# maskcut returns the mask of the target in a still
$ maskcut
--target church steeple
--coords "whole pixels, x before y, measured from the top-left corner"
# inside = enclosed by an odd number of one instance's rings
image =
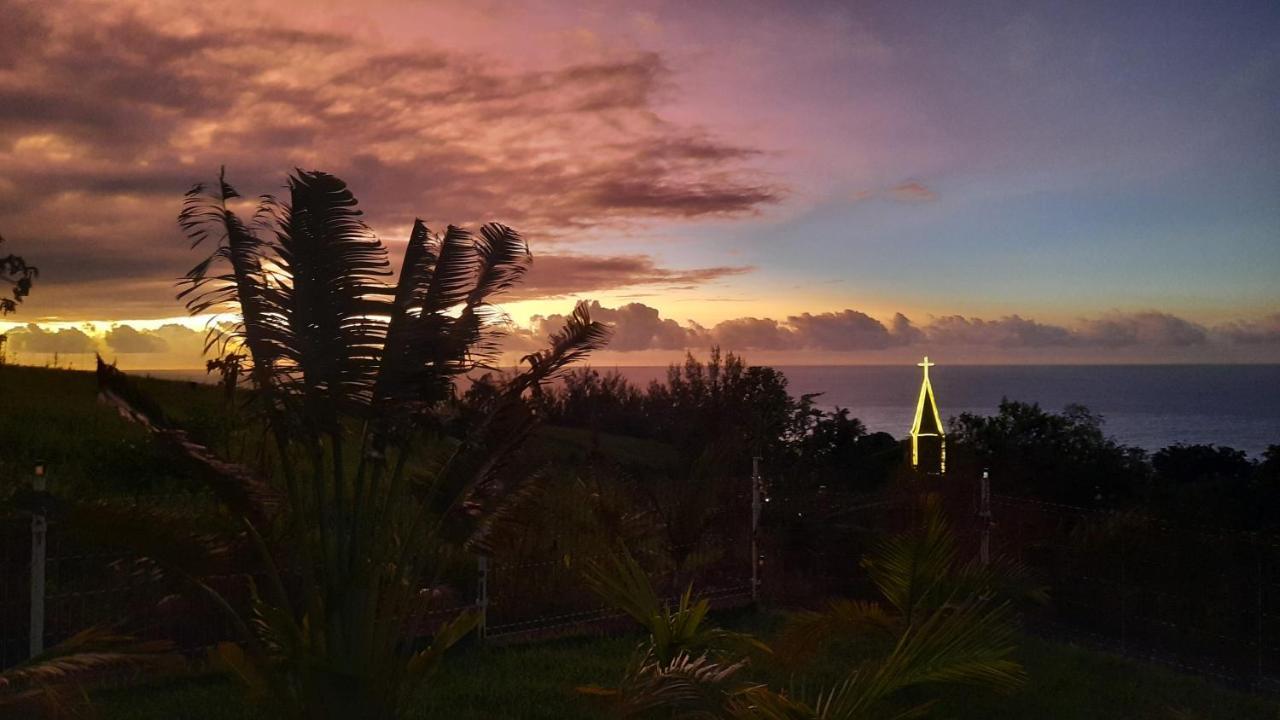
[[[941,474],[945,473],[945,434],[929,377],[929,368],[935,365],[925,355],[923,362],[916,364],[923,368],[923,379],[917,404],[914,422],[910,432],[912,452],[912,468],[925,472]]]

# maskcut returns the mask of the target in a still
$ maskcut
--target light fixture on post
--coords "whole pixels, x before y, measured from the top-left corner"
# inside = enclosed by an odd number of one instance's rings
[[[47,526],[47,520],[42,510],[38,510],[32,514],[31,527],[30,608],[29,617],[29,651],[31,658],[41,654],[44,648],[45,612],[45,585]],[[44,493],[47,489],[46,466],[44,461],[38,460],[34,465],[32,487],[35,492]]]

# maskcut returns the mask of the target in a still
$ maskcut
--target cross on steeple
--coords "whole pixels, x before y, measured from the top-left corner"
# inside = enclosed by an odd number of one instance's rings
[[[936,365],[936,363],[930,362],[927,355],[925,355],[921,363],[917,363],[917,366],[924,368],[924,375],[926,381],[928,378],[928,368]]]

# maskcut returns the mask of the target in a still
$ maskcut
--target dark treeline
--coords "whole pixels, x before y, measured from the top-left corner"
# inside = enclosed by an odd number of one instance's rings
[[[956,451],[955,472],[977,473],[981,467],[990,468],[993,490],[1082,507],[1150,512],[1189,523],[1238,529],[1274,531],[1280,529],[1275,509],[1280,501],[1280,445],[1271,445],[1260,460],[1250,460],[1243,451],[1215,445],[1171,445],[1150,454],[1140,448],[1120,444],[1106,435],[1102,417],[1079,405],[1069,406],[1059,413],[1047,412],[1037,405],[1004,400],[993,417],[963,414],[950,421],[950,440]]]
[[[693,464],[714,447],[717,457],[738,459],[745,469],[753,456],[761,457],[763,472],[794,487],[828,486],[851,491],[869,491],[882,487],[901,466],[902,456],[897,439],[886,433],[871,433],[846,409],[824,410],[816,406],[817,395],[790,396],[786,375],[772,367],[748,366],[740,356],[713,348],[705,364],[690,354],[682,365],[670,365],[665,382],[652,381],[647,388],[638,388],[618,373],[582,368],[568,373],[558,387],[546,388],[535,400],[541,413],[550,423],[661,441],[675,448],[682,463]]]
[[[669,366],[666,379],[640,388],[618,373],[581,368],[567,375],[560,386],[546,389],[535,399],[541,414],[552,424],[661,441],[675,447],[685,462],[692,463],[709,447],[717,447],[719,458],[738,460],[745,469],[751,456],[761,456],[765,471],[779,489],[826,486],[834,490],[863,492],[880,489],[896,476],[905,476],[903,443],[886,433],[872,433],[846,409],[824,410],[816,406],[819,395],[789,396],[785,374],[771,367],[750,366],[739,356],[713,349],[706,363],[689,354],[683,364]],[[1212,445],[1172,445],[1153,453],[1117,442],[1105,434],[1103,418],[1078,404],[1053,413],[1035,404],[1004,400],[992,417],[963,413],[949,422],[948,456],[951,473],[972,476],[989,467],[995,491],[1087,508],[1140,510],[1198,523],[1250,530],[1280,530],[1273,508],[1280,507],[1280,445],[1272,445],[1260,460],[1250,460],[1243,451]]]

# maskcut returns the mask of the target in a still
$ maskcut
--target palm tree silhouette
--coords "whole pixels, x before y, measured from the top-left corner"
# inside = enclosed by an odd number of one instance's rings
[[[522,495],[527,477],[506,464],[535,423],[525,395],[606,342],[609,332],[579,305],[545,350],[524,357],[525,366],[484,405],[462,435],[453,431],[443,410],[453,398],[453,378],[497,359],[503,316],[489,300],[518,283],[531,261],[525,242],[516,231],[494,222],[474,234],[452,225],[439,235],[415,221],[398,279],[391,285],[387,250],[364,222],[347,184],[327,173],[298,170],[288,180],[289,200],[263,196],[253,219],[246,223],[230,207],[240,196],[222,175],[214,187],[197,186],[188,193],[178,221],[194,245],[212,245],[212,252],[185,276],[181,295],[192,313],[230,313],[236,318],[230,327],[212,327],[206,349],[239,356],[231,371],[243,368],[251,383],[250,403],[268,430],[277,478],[225,461],[178,429],[118,370],[99,361],[99,393],[127,417],[145,425],[180,451],[243,525],[230,535],[197,535],[185,524],[144,509],[115,514],[98,506],[72,516],[90,534],[133,549],[191,580],[236,619],[243,644],[219,646],[218,661],[270,702],[280,717],[397,717],[446,650],[480,622],[475,612],[465,611],[443,626],[434,621],[443,577],[454,560],[484,549],[491,522]],[[203,559],[226,557],[257,557],[252,606],[246,611],[200,580]],[[426,650],[409,651],[423,624],[435,626]]]

